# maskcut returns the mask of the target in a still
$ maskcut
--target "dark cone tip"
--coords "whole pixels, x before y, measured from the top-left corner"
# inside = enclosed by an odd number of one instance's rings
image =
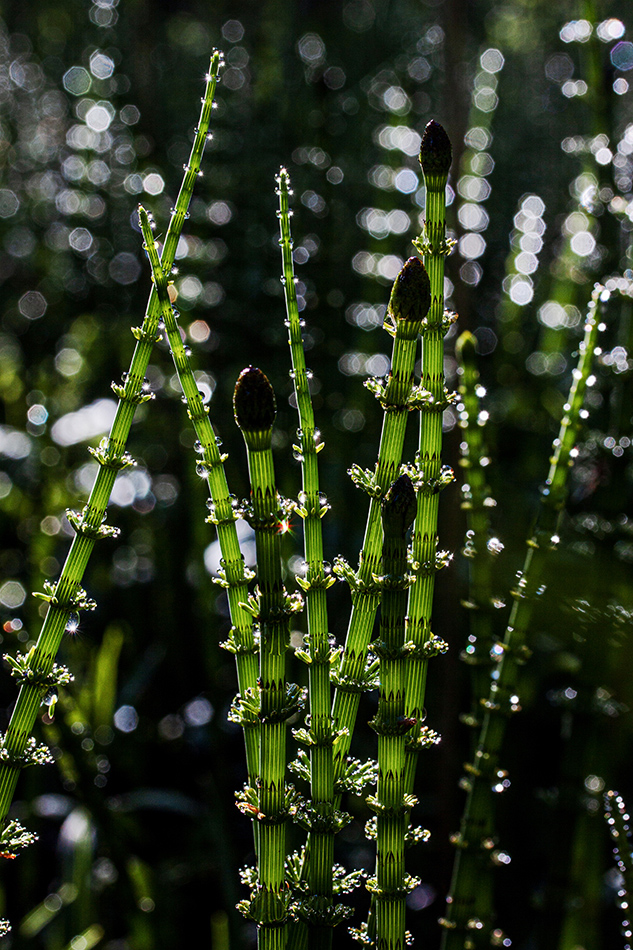
[[[449,137],[442,126],[434,120],[430,120],[425,129],[422,139],[419,160],[425,175],[448,175],[452,160],[452,149]]]
[[[415,519],[417,505],[415,491],[411,479],[407,474],[403,474],[391,484],[382,503],[382,512],[383,524],[391,526],[393,530],[398,530],[404,535]]]
[[[393,285],[389,303],[389,314],[396,319],[415,321],[422,321],[428,312],[431,304],[431,293],[429,277],[422,261],[417,257],[412,257],[404,265]]]
[[[233,401],[235,419],[239,428],[248,431],[266,431],[272,428],[276,413],[276,403],[273,389],[266,375],[258,368],[250,366],[241,371],[235,387]]]

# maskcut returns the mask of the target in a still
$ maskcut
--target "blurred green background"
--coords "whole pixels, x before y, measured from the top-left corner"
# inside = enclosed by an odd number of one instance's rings
[[[97,467],[85,449],[107,432],[115,404],[109,385],[127,368],[151,283],[134,210],[141,200],[164,233],[187,159],[212,47],[226,54],[213,131],[179,251],[178,304],[199,379],[227,452],[229,485],[240,498],[248,492],[243,445],[232,419],[231,394],[240,369],[252,362],[266,371],[277,392],[276,459],[281,491],[297,496],[300,472],[290,450],[296,426],[284,323],[274,175],[285,164],[293,181],[295,260],[318,423],[323,433],[322,486],[334,508],[323,522],[328,559],[340,553],[355,563],[364,528],[365,502],[345,474],[351,462],[373,465],[382,418],[362,380],[388,372],[389,339],[380,328],[391,284],[423,223],[424,188],[417,160],[421,132],[431,117],[445,125],[454,145],[448,226],[459,245],[447,263],[447,303],[478,338],[487,413],[494,531],[506,548],[496,561],[495,589],[505,598],[519,568],[570,381],[587,301],[598,278],[613,292],[559,549],[537,611],[519,715],[511,724],[505,757],[513,782],[499,809],[501,841],[514,860],[499,872],[499,922],[518,947],[619,947],[615,873],[602,816],[601,791],[614,785],[633,802],[631,648],[633,533],[631,502],[631,198],[633,26],[618,3],[527,0],[237,0],[216,3],[133,0],[33,0],[0,4],[0,401],[0,617],[3,649],[13,652],[35,642],[41,621],[38,603],[27,595],[59,572],[72,534],[63,512],[85,502]],[[23,773],[13,811],[41,840],[3,870],[0,899],[15,928],[5,947],[135,950],[171,948],[194,935],[213,950],[253,947],[253,927],[237,917],[238,868],[252,858],[249,824],[232,802],[245,777],[240,730],[225,718],[236,688],[233,659],[218,648],[229,628],[226,600],[210,579],[218,557],[192,450],[194,440],[166,346],[160,344],[148,374],[156,399],[138,411],[129,446],[139,465],[118,478],[109,514],[122,536],[98,546],[84,581],[99,605],[64,642],[62,659],[76,675],[41,735],[56,751],[57,765]],[[453,566],[438,576],[435,632],[450,642],[451,652],[430,667],[427,722],[445,737],[422,761],[417,820],[432,831],[431,841],[410,854],[410,868],[423,882],[410,897],[410,928],[423,946],[435,947],[453,857],[447,836],[458,828],[463,796],[457,785],[470,738],[457,717],[469,708],[468,676],[458,658],[468,635],[467,564],[459,553],[466,534],[458,484],[442,496],[440,546],[457,552]],[[340,837],[337,857],[348,866],[373,866],[363,801],[345,803],[356,818]],[[331,591],[331,630],[344,638],[350,594],[339,584]],[[362,705],[356,755],[373,755],[371,696]],[[456,413],[445,413],[446,461],[458,468],[460,435]],[[8,672],[0,681],[0,726],[7,723],[16,693]],[[302,544],[298,525],[286,540],[289,578]],[[453,331],[445,358],[448,386],[457,386]],[[290,677],[303,682],[306,670],[294,661]],[[361,921],[367,894],[353,897]],[[407,452],[412,458],[417,436],[412,423]],[[340,927],[336,947],[351,945]]]

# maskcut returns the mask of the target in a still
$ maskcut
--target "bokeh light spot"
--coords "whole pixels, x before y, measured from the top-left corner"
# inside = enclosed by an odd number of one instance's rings
[[[21,583],[15,580],[7,580],[0,588],[0,603],[4,606],[10,609],[16,609],[22,606],[26,598],[26,592]]]
[[[108,269],[110,277],[117,283],[124,285],[128,285],[133,283],[139,278],[141,271],[141,266],[136,256],[128,252],[120,252],[113,257]]]
[[[139,720],[138,714],[135,708],[130,705],[123,705],[117,709],[114,715],[114,724],[117,729],[124,733],[131,733],[137,728]]]
[[[297,49],[300,57],[305,64],[311,66],[316,66],[325,61],[326,53],[326,49],[325,44],[319,35],[315,33],[306,33],[300,39],[297,44]]]
[[[88,110],[85,117],[85,121],[88,127],[96,132],[103,132],[108,129],[114,117],[114,110],[110,103],[105,100],[91,106]]]
[[[19,299],[18,307],[23,316],[27,317],[27,319],[33,320],[41,318],[45,314],[47,307],[47,302],[44,296],[39,291],[28,291]]]
[[[114,61],[108,56],[101,52],[95,51],[90,57],[90,70],[93,76],[101,80],[106,79],[111,77],[114,71]]]
[[[245,31],[244,27],[240,21],[235,19],[230,19],[223,24],[221,32],[224,39],[231,43],[237,43],[243,38]]]
[[[492,74],[499,72],[503,67],[505,60],[500,50],[495,48],[489,48],[480,56],[480,64],[485,71]]]
[[[63,85],[66,90],[73,95],[78,96],[83,95],[89,91],[92,81],[90,74],[84,67],[78,66],[73,66],[63,75]]]
[[[73,230],[69,236],[69,244],[74,250],[80,253],[84,253],[90,249],[93,243],[93,237],[89,230],[80,227]]]
[[[156,195],[161,194],[165,186],[164,180],[160,174],[156,172],[151,172],[144,177],[143,182],[143,190],[150,195]]]

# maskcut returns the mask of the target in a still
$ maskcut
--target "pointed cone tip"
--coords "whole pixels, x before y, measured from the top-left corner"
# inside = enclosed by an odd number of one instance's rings
[[[276,403],[273,388],[265,374],[260,369],[252,366],[247,367],[240,373],[235,387],[233,400],[235,420],[239,428],[248,431],[266,431],[272,428],[276,413]]]
[[[421,259],[417,257],[411,257],[404,265],[393,285],[388,308],[388,312],[395,320],[422,321],[428,312],[431,304],[431,292],[429,276]]]
[[[449,137],[443,127],[433,119],[427,123],[422,139],[419,160],[425,175],[443,175],[448,176],[452,160],[452,149]]]

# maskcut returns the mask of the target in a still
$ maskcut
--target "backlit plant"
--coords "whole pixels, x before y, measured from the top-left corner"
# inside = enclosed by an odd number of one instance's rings
[[[292,500],[280,496],[273,455],[277,403],[271,383],[262,369],[246,365],[235,384],[232,410],[245,444],[250,492],[242,502],[230,492],[223,453],[184,343],[171,285],[177,247],[201,163],[222,56],[214,53],[193,148],[162,248],[156,243],[149,214],[140,206],[138,213],[153,286],[128,373],[111,386],[119,401],[110,435],[91,451],[100,468],[85,508],[67,515],[76,535],[57,582],[47,582],[39,597],[49,606],[37,643],[24,654],[5,658],[21,690],[0,749],[0,854],[10,860],[35,837],[8,815],[20,768],[51,761],[50,752],[31,735],[41,705],[52,720],[60,689],[73,680],[70,670],[55,661],[64,631],[76,632],[79,612],[96,606],[83,589],[83,577],[96,539],[117,537],[118,529],[105,523],[107,506],[118,472],[135,464],[126,447],[136,409],[153,398],[147,370],[153,345],[165,334],[189,420],[195,431],[196,472],[209,488],[207,523],[215,526],[222,557],[215,581],[226,591],[231,628],[223,647],[236,658],[237,690],[228,718],[243,729],[247,781],[237,793],[237,808],[252,823],[254,864],[241,872],[250,895],[237,906],[256,927],[260,950],[329,950],[339,940],[335,928],[353,914],[343,898],[364,883],[369,895],[365,920],[350,931],[361,945],[379,950],[401,950],[410,941],[406,922],[407,898],[421,883],[406,870],[406,846],[428,839],[428,832],[409,823],[417,803],[415,775],[420,753],[438,743],[439,735],[425,723],[428,660],[449,649],[441,632],[431,629],[436,573],[450,565],[451,555],[437,545],[440,499],[455,477],[443,460],[443,421],[457,413],[464,432],[463,463],[467,478],[462,495],[469,522],[465,553],[470,559],[469,606],[474,619],[462,654],[473,666],[471,708],[465,717],[475,735],[463,785],[468,797],[459,833],[453,836],[457,856],[443,925],[445,946],[451,950],[509,943],[496,921],[489,862],[501,866],[510,859],[498,842],[493,797],[510,783],[500,763],[507,714],[519,710],[518,669],[528,658],[535,603],[543,591],[548,559],[557,545],[596,346],[608,292],[595,288],[551,463],[504,637],[495,639],[493,617],[500,607],[492,558],[502,547],[489,526],[490,498],[475,336],[462,335],[457,346],[461,382],[459,394],[448,391],[445,376],[445,337],[453,332],[456,315],[444,309],[444,263],[454,244],[446,232],[446,196],[453,151],[445,130],[432,119],[421,138],[420,160],[425,186],[425,223],[412,256],[395,276],[383,324],[393,341],[389,373],[365,383],[382,408],[383,421],[374,468],[350,467],[351,481],[369,497],[366,525],[356,567],[341,557],[327,561],[322,527],[331,516],[319,464],[323,444],[312,399],[293,264],[289,173],[282,167],[277,179],[282,276],[294,402],[299,420],[293,454],[301,469],[301,484]],[[353,818],[344,807],[352,795],[365,800],[367,838],[375,843],[375,868],[346,869],[335,860],[336,836]],[[377,695],[377,708],[369,724],[377,736],[375,760],[352,757],[354,734],[365,693]],[[344,645],[331,635],[327,592],[339,578],[349,585],[351,606]],[[292,517],[303,526],[303,555],[295,578],[287,569],[284,547]],[[255,538],[256,572],[247,568],[235,527],[240,519],[249,523]],[[406,423],[417,418],[420,426],[414,458],[405,458]],[[291,656],[307,665],[307,688],[289,682]],[[306,629],[300,644],[292,627],[303,609]]]

